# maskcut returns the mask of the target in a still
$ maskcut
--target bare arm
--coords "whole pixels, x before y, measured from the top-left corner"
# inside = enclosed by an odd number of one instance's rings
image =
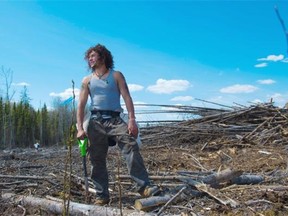
[[[89,76],[87,77],[85,77],[82,81],[79,97],[79,99],[77,111],[77,126],[78,130],[77,134],[77,138],[82,139],[87,136],[83,128],[84,114],[85,108],[87,101],[89,93],[88,85],[89,79],[90,81]]]
[[[125,78],[121,72],[115,72],[114,75],[115,80],[117,81],[118,87],[123,98],[128,112],[129,121],[128,124],[128,129],[131,134],[135,137],[137,137],[138,133],[138,128],[136,124],[135,117],[135,113],[133,101],[128,88]]]

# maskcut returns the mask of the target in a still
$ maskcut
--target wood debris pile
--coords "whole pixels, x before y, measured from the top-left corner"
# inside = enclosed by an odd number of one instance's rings
[[[209,140],[215,141],[215,138],[223,139],[224,143],[230,142],[234,144],[249,144],[260,145],[281,143],[282,145],[288,144],[288,110],[277,108],[269,104],[262,104],[247,108],[231,110],[225,110],[219,109],[218,113],[191,120],[181,122],[177,124],[154,127],[152,131],[150,127],[141,131],[146,142],[160,143],[164,140],[175,140],[176,145],[188,143],[188,144],[209,142]],[[195,115],[203,113],[203,109],[192,112]],[[217,112],[214,108],[213,113]]]
[[[68,175],[71,181],[71,193],[70,197],[63,193],[64,177],[69,171],[65,166],[69,154],[67,149],[53,148],[47,149],[43,148],[40,152],[33,150],[3,151],[0,155],[0,171],[2,197],[0,203],[3,207],[0,214],[6,215],[27,213],[49,215],[53,212],[60,215],[63,211],[59,205],[64,198],[69,199],[74,211],[70,210],[70,215],[87,215],[98,212],[94,215],[125,215],[203,215],[288,215],[288,178],[287,162],[288,126],[288,111],[269,104],[259,104],[248,107],[241,107],[230,109],[225,109],[185,108],[185,112],[191,115],[201,117],[177,123],[141,128],[143,146],[141,151],[153,184],[161,187],[161,193],[147,199],[143,199],[135,192],[135,186],[128,176],[125,164],[115,147],[109,150],[108,161],[107,165],[110,172],[110,185],[111,201],[108,206],[99,208],[94,205],[81,205],[86,203],[92,204],[94,200],[94,192],[91,180],[89,197],[85,199],[82,163],[77,146],[72,147],[71,175]]]

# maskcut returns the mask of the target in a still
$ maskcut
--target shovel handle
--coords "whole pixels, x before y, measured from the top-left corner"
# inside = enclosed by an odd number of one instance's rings
[[[88,138],[83,138],[85,139],[78,139],[78,143],[80,151],[81,156],[84,157],[85,157],[87,152],[87,148]]]
[[[85,190],[86,194],[85,196],[85,200],[88,201],[88,195],[89,189],[87,173],[86,160],[86,156],[87,155],[83,156],[83,168],[84,176]]]

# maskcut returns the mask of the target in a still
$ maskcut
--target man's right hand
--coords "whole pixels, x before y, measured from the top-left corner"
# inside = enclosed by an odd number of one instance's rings
[[[77,135],[77,139],[83,140],[83,139],[87,137],[87,136],[86,132],[82,129],[80,130],[78,130]]]

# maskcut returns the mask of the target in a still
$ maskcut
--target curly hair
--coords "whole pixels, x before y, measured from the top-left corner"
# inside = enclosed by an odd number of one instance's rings
[[[85,53],[85,55],[84,59],[88,62],[88,61],[89,56],[92,51],[96,51],[94,52],[98,53],[100,60],[104,60],[104,65],[105,63],[106,68],[111,69],[115,68],[114,67],[114,64],[113,57],[111,53],[104,45],[98,44],[95,46],[93,46],[88,49]],[[88,63],[88,66],[91,70],[89,63]]]

